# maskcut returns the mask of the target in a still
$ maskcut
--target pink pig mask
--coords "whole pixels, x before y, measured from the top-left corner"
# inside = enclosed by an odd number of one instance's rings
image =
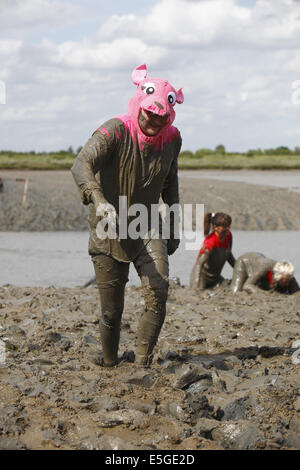
[[[163,137],[168,131],[175,118],[175,114],[174,107],[176,103],[182,104],[184,100],[184,96],[181,87],[177,92],[165,79],[153,78],[147,78],[147,68],[145,64],[143,64],[134,69],[132,76],[132,82],[139,87],[135,95],[130,99],[128,111],[132,121],[137,131],[139,143],[144,142],[153,143],[157,142],[158,138]],[[153,113],[159,116],[168,116],[168,117],[164,125],[156,135],[152,136],[146,135],[142,130],[139,124],[139,115],[142,110],[148,115]]]

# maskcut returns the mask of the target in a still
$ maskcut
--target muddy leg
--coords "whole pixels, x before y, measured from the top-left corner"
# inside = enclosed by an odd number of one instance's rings
[[[206,286],[206,283],[203,272],[201,272],[200,266],[198,262],[196,262],[193,267],[190,277],[190,287],[195,288],[193,289],[205,290]]]
[[[207,284],[205,279],[203,273],[200,273],[199,277],[198,288],[200,290],[205,290],[207,286],[206,284]]]
[[[135,266],[141,279],[145,304],[145,309],[139,320],[137,335],[137,347],[136,362],[146,366],[151,364],[153,356],[152,353],[155,346],[165,318],[166,310],[166,304],[168,293],[168,264],[167,245],[165,240],[153,240],[148,243],[145,249],[135,262]]]
[[[231,283],[231,288],[234,293],[239,292],[237,291],[242,291],[244,283],[248,276],[247,275],[246,269],[243,260],[239,257],[236,261],[234,268],[233,275]]]
[[[192,270],[190,277],[190,287],[192,288],[196,288],[198,284],[198,277],[197,279],[198,273],[197,268],[197,264],[195,263]]]
[[[129,263],[121,263],[106,255],[101,254],[92,257],[96,276],[96,280],[99,290],[100,295],[101,313],[99,324],[103,351],[104,365],[108,366],[112,366],[118,363],[118,351],[120,335],[120,326],[122,314],[124,306],[124,292],[126,283],[128,279]]]

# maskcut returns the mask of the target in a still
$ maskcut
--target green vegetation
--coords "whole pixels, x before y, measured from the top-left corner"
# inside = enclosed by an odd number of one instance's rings
[[[275,149],[252,149],[244,153],[227,152],[224,146],[220,144],[213,150],[204,148],[199,149],[194,152],[187,150],[181,152],[179,158],[179,168],[182,169],[300,169],[300,146],[291,151],[288,147],[282,146]],[[75,153],[70,145],[67,151],[35,153],[35,151],[25,152],[0,151],[0,169],[20,169],[43,170],[60,170],[70,169],[77,155],[82,147],[78,148]]]
[[[62,151],[50,153],[42,152],[44,153],[36,153],[33,151],[20,153],[9,151],[0,151],[0,169],[20,169],[43,170],[57,170],[70,169],[76,157],[74,154],[67,151]]]
[[[250,150],[244,153],[226,152],[224,145],[218,145],[215,150],[205,149],[200,149],[193,152],[187,150],[182,152],[179,157],[179,168],[182,169],[300,169],[300,147],[296,147],[295,150],[291,150],[287,147],[282,146],[275,149],[270,149],[262,150],[260,149]]]

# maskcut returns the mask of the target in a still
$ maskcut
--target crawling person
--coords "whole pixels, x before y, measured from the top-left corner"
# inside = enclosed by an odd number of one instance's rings
[[[235,263],[231,287],[234,293],[244,290],[250,293],[255,293],[259,288],[266,290],[277,291],[283,293],[288,293],[292,294],[299,291],[299,286],[294,276],[294,266],[288,261],[277,262],[264,256],[265,255],[255,252],[248,252],[239,257]]]
[[[230,229],[232,220],[229,215],[221,212],[215,213],[217,214],[206,213],[204,219],[204,232],[205,238],[198,255],[190,277],[190,286],[201,290],[221,284],[224,280],[220,274],[227,260],[232,267],[235,265],[235,259],[232,253],[232,235]],[[213,230],[210,234],[211,225]]]
[[[179,244],[179,237],[174,236],[175,224],[173,217],[169,237],[155,237],[148,231],[142,228],[140,237],[133,236],[128,228],[125,237],[120,235],[121,221],[120,217],[119,196],[125,197],[127,214],[131,214],[130,209],[135,204],[144,205],[149,216],[153,205],[158,205],[161,196],[165,204],[171,206],[179,202],[177,161],[181,146],[181,137],[179,131],[172,124],[175,118],[175,103],[183,103],[184,99],[181,89],[177,90],[164,79],[154,78],[147,78],[147,69],[144,63],[132,72],[133,83],[137,86],[137,91],[130,101],[127,114],[117,116],[107,121],[96,130],[78,155],[72,168],[72,174],[80,190],[83,203],[89,205],[89,223],[90,229],[89,250],[93,263],[100,295],[101,315],[99,324],[103,351],[103,366],[113,366],[119,363],[118,352],[121,320],[124,304],[125,286],[128,280],[129,266],[132,261],[141,279],[146,308],[139,320],[137,332],[137,349],[135,357],[137,363],[148,367],[152,362],[153,351],[165,318],[168,292],[168,256],[174,253]],[[105,237],[98,229],[98,224],[106,218],[116,222],[117,237],[111,236]],[[132,216],[126,215],[126,221],[132,220]]]

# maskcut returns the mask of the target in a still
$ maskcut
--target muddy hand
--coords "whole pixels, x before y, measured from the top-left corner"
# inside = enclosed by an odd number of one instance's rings
[[[110,226],[112,228],[116,228],[117,223],[117,219],[118,217],[115,209],[113,205],[107,202],[100,202],[97,207],[96,212],[96,216],[101,218],[101,219],[105,218]]]
[[[259,289],[254,285],[250,284],[245,284],[243,288],[243,290],[250,294],[254,294],[259,292],[261,290]]]

